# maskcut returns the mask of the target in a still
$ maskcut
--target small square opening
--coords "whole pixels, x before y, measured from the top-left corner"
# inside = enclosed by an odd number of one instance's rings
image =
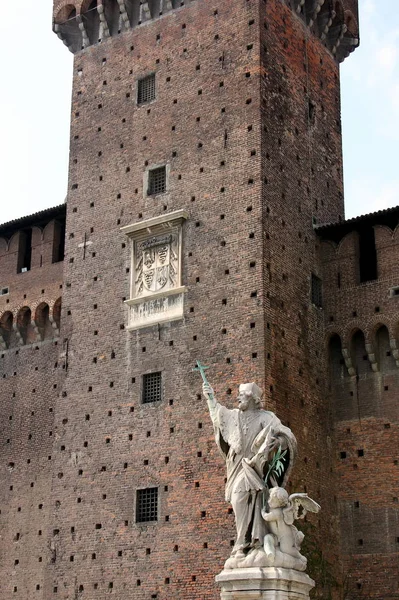
[[[162,379],[161,372],[152,373],[144,374],[143,377],[142,402],[146,403],[159,402],[162,398]]]
[[[137,100],[137,104],[144,104],[156,99],[155,89],[155,74],[151,74],[143,78],[138,81]]]
[[[148,176],[148,192],[147,190],[148,195],[155,195],[166,192],[166,166],[161,166],[163,167],[158,167],[149,171]]]
[[[136,522],[138,523],[149,522],[158,520],[158,488],[149,488],[145,489],[137,490],[136,513]]]

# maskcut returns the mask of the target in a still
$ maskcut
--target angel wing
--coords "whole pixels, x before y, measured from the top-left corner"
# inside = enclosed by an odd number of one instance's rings
[[[320,505],[313,500],[305,493],[294,493],[289,496],[289,506],[292,506],[293,512],[293,520],[301,519],[305,517],[306,513],[309,512],[318,513],[321,509]]]

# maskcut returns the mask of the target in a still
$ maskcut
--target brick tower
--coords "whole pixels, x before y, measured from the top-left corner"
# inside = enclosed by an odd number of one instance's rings
[[[357,0],[147,0],[57,1],[54,6],[54,31],[75,55],[61,334],[50,480],[44,486],[46,514],[41,532],[46,542],[39,558],[33,541],[22,576],[6,567],[5,597],[25,598],[96,599],[103,597],[170,600],[216,600],[219,594],[212,581],[228,555],[234,532],[233,515],[223,500],[224,466],[218,456],[198,374],[191,372],[197,358],[211,365],[209,376],[220,401],[233,407],[238,383],[255,380],[265,391],[265,405],[295,431],[301,449],[292,487],[304,489],[322,505],[325,518],[315,525],[313,572],[322,590],[321,573],[340,578],[340,568],[331,566],[337,560],[339,539],[336,512],[331,411],[325,386],[327,369],[320,292],[322,264],[315,224],[343,219],[339,63],[358,45]],[[35,579],[40,558],[40,585]]]

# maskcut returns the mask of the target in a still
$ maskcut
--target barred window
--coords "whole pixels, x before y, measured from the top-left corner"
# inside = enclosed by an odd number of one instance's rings
[[[149,522],[158,520],[158,488],[149,488],[145,489],[137,490],[136,505],[136,522],[138,523]]]
[[[156,95],[155,94],[155,73],[150,75],[143,78],[138,81],[137,104],[143,104],[149,102],[155,99]]]
[[[143,375],[142,403],[150,403],[160,401],[162,398],[162,381],[161,372],[156,372],[154,373],[150,373]]]
[[[148,195],[154,195],[166,192],[166,166],[163,166],[152,169],[148,172]]]
[[[319,308],[322,308],[323,305],[322,300],[322,280],[317,276],[313,274],[312,273],[311,284],[311,300],[314,305]]]

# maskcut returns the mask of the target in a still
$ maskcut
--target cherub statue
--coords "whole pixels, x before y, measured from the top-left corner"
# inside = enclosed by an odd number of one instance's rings
[[[286,490],[280,487],[274,487],[270,489],[268,501],[270,511],[262,510],[262,516],[265,522],[268,524],[270,533],[264,537],[264,550],[268,558],[274,566],[280,566],[302,571],[305,571],[307,564],[307,559],[300,552],[301,544],[304,538],[304,534],[297,529],[293,524],[295,520],[304,518],[307,512],[319,513],[321,507],[305,493],[294,493],[289,496]]]

